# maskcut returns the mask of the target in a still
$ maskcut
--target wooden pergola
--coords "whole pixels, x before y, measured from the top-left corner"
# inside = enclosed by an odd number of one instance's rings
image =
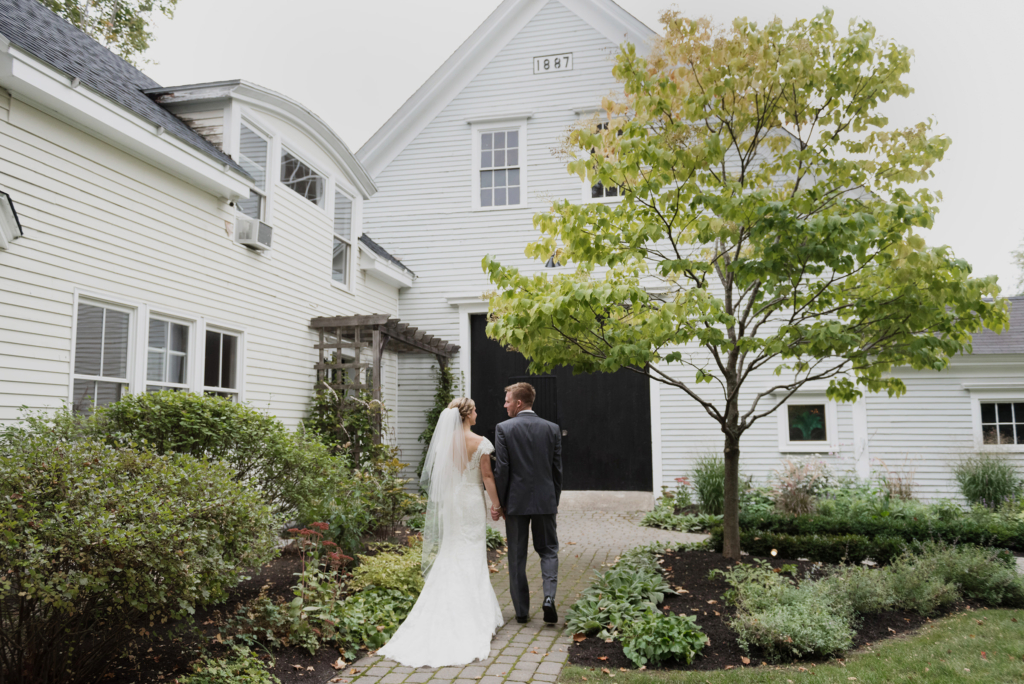
[[[379,401],[382,396],[382,360],[385,350],[401,353],[425,353],[434,355],[443,369],[460,347],[386,315],[361,315],[312,318],[310,326],[318,331],[318,341],[315,346],[318,351],[318,361],[315,366],[317,373],[317,386],[324,382],[342,396],[346,396],[351,392],[371,391],[373,399]],[[363,361],[363,350],[371,349],[371,361]],[[342,416],[338,415],[340,429]]]

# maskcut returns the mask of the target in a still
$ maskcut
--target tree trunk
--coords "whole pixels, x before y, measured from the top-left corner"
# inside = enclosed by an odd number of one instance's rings
[[[726,558],[736,561],[740,560],[740,533],[738,517],[739,513],[739,460],[740,452],[738,435],[725,431],[724,460],[725,471],[724,490],[724,535],[723,554]]]

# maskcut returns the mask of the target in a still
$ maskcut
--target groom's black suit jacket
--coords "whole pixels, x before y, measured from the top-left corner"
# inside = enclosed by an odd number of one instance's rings
[[[559,426],[527,411],[497,425],[495,435],[495,460],[494,473],[498,496],[507,515],[539,515],[556,514],[562,488],[561,433]]]

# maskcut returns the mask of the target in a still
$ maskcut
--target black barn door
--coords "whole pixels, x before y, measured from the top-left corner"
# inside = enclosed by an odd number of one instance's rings
[[[602,373],[573,375],[570,368],[560,367],[546,375],[531,375],[527,372],[528,362],[520,353],[507,350],[485,336],[486,315],[473,315],[471,319],[471,397],[475,400],[478,413],[477,432],[494,441],[494,425],[509,418],[504,409],[504,387],[519,381],[529,382],[538,390],[534,410],[542,417],[558,424],[562,428],[563,484],[565,490],[652,491],[650,394],[647,377],[625,370],[610,374]]]

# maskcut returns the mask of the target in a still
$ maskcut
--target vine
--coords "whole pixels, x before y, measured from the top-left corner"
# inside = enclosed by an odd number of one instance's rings
[[[434,430],[441,413],[455,397],[456,385],[454,372],[448,366],[431,366],[434,371],[435,385],[434,404],[426,413],[426,426],[418,439],[423,445],[422,455],[416,472],[418,478],[421,477],[425,459]]]

